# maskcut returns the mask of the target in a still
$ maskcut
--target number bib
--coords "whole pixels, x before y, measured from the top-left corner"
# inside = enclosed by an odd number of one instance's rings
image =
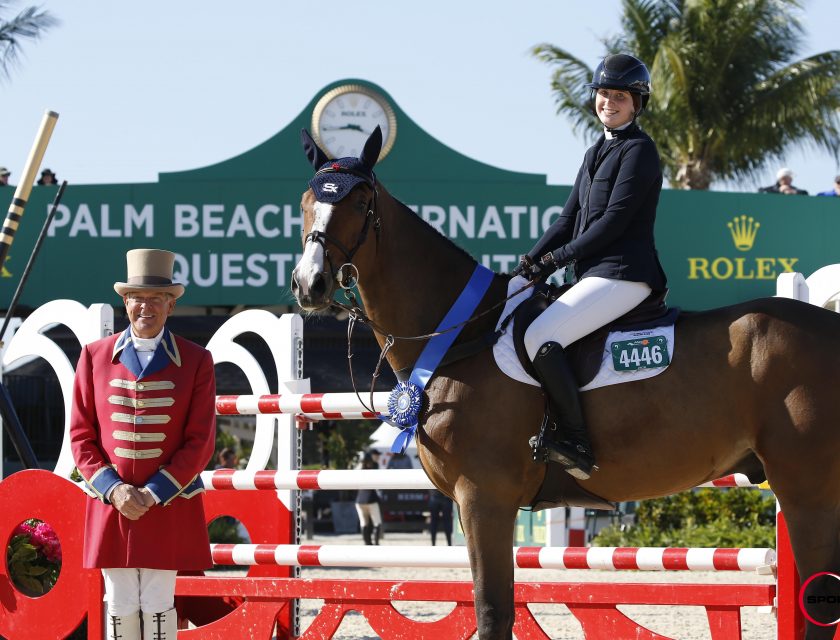
[[[656,335],[652,337],[614,342],[610,344],[614,370],[618,372],[666,367],[670,362],[666,336]]]

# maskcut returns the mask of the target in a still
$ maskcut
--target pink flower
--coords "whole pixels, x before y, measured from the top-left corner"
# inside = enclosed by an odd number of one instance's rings
[[[17,526],[13,532],[12,536],[19,535],[31,535],[34,531],[34,527],[26,522],[22,522]]]

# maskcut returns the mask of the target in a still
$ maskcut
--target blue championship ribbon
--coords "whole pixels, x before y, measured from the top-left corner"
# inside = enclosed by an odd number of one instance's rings
[[[392,453],[404,453],[415,434],[418,426],[418,416],[422,406],[422,397],[424,389],[440,362],[463,328],[463,326],[431,338],[424,348],[413,369],[408,381],[400,382],[392,391],[387,402],[390,416],[389,423],[402,429],[391,446]],[[465,288],[438,326],[436,332],[461,324],[470,317],[488,289],[494,275],[492,271],[478,264]]]

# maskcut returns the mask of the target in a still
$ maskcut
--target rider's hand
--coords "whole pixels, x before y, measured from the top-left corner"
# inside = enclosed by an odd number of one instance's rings
[[[545,280],[557,270],[560,266],[555,260],[553,255],[551,253],[547,253],[537,262],[532,264],[528,270],[523,274],[531,281]]]
[[[526,254],[522,256],[520,261],[518,265],[511,273],[513,277],[525,275],[529,273],[531,268],[534,264],[533,259],[528,255]]]

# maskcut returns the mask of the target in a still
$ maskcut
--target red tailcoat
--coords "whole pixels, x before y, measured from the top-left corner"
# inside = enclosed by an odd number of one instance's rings
[[[215,449],[215,386],[213,362],[210,353],[198,345],[172,335],[167,329],[150,363],[142,367],[127,332],[99,340],[84,347],[76,371],[70,433],[73,457],[92,495],[86,510],[84,566],[88,568],[135,568],[199,570],[212,566],[201,493],[204,489],[199,474],[204,470]],[[148,488],[161,500],[135,522],[124,517],[104,498],[108,490],[120,482]]]

